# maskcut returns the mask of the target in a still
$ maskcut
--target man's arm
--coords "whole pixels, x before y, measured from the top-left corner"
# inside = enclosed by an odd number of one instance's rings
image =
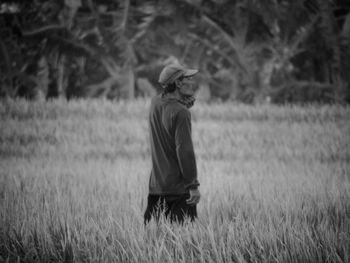
[[[192,140],[191,133],[191,115],[189,111],[184,109],[177,114],[175,130],[175,137],[176,151],[180,169],[184,178],[185,182],[185,187],[190,190],[196,190],[199,184],[197,177],[197,171],[196,162]]]

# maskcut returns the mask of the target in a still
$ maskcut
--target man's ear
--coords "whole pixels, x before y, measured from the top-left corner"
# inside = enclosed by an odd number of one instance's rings
[[[182,85],[182,81],[178,79],[177,80],[176,78],[175,83],[177,87],[181,87]]]

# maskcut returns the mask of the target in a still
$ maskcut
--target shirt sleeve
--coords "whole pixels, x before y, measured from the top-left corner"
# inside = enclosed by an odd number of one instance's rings
[[[193,145],[191,134],[191,114],[187,109],[183,109],[178,113],[176,117],[175,130],[175,141],[177,158],[179,163],[180,169],[185,181],[185,188],[190,189],[195,188],[199,186],[199,183],[197,177],[197,171],[195,155]]]

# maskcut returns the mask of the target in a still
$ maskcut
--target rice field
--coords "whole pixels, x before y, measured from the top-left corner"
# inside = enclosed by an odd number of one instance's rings
[[[192,125],[202,199],[198,206],[198,221],[180,226],[163,220],[158,224],[152,221],[147,227],[143,223],[143,214],[146,204],[150,163],[147,116],[149,101],[115,102],[103,100],[30,102],[22,100],[0,101],[0,262],[231,262],[350,262],[350,108],[346,106],[307,105],[301,106],[197,104],[192,109]]]

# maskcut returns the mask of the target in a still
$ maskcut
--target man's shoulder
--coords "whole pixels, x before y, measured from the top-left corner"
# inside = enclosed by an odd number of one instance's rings
[[[186,118],[190,118],[191,116],[191,114],[189,110],[186,106],[179,102],[179,101],[176,100],[172,102],[169,105],[170,110],[175,118],[180,119]]]
[[[177,112],[184,111],[189,112],[186,106],[181,103],[178,99],[174,98],[169,98],[162,96],[162,94],[158,95],[157,95],[152,98],[152,104],[160,104],[162,105],[169,110],[174,113],[179,113]]]
[[[176,114],[178,118],[183,119],[191,119],[191,114],[188,108],[185,106],[181,104],[181,108],[180,106]]]

